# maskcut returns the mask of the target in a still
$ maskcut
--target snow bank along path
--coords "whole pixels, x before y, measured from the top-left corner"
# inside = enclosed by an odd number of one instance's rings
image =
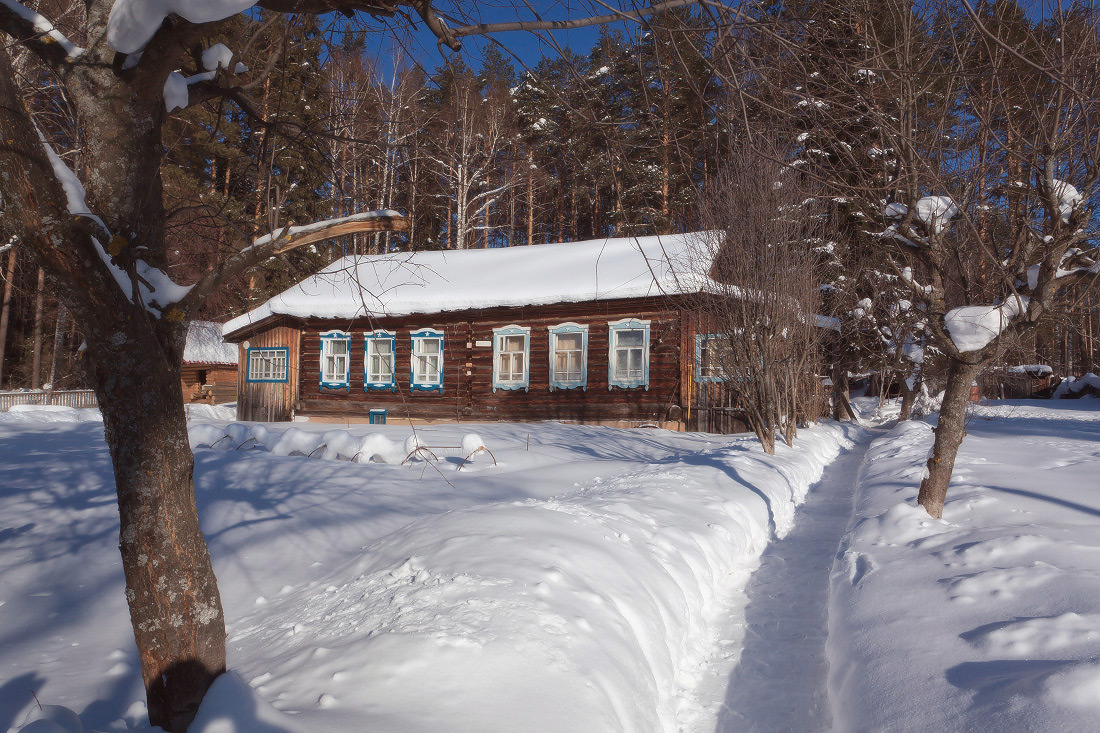
[[[831,705],[837,730],[941,730],[945,731],[1096,730],[1100,719],[1100,509],[1096,467],[1100,458],[1100,401],[1003,403],[976,408],[960,452],[942,521],[931,519],[913,503],[933,436],[928,424],[904,422],[871,446],[861,479],[852,523],[832,570],[828,649]]]
[[[457,454],[414,465],[346,460],[348,441],[329,435],[335,454],[294,455],[317,442],[282,425],[254,426],[193,417],[199,433],[238,433],[216,449],[196,449],[196,494],[227,610],[230,674],[219,680],[194,728],[198,731],[277,729],[311,731],[673,731],[708,703],[695,695],[700,671],[712,653],[726,601],[772,537],[790,529],[795,507],[848,440],[836,425],[802,432],[798,448],[766,457],[751,439],[548,424],[478,426],[479,434],[500,464],[478,457],[459,472]],[[18,725],[34,703],[22,690],[33,688],[41,701],[77,710],[85,728],[140,730],[143,708],[137,660],[128,626],[117,549],[117,512],[100,424],[20,422],[0,422],[0,526],[10,527],[0,559],[0,689],[13,693],[0,703],[0,724]],[[463,425],[418,431],[428,445],[460,445]],[[410,430],[391,425],[362,427],[381,434],[372,447],[403,446]],[[331,431],[306,424],[293,427],[302,433]],[[267,429],[265,440],[237,440]]]

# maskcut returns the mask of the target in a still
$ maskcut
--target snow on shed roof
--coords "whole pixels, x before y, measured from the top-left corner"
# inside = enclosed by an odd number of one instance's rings
[[[711,280],[704,275],[711,263],[697,261],[709,249],[701,245],[697,233],[646,237],[601,239],[579,242],[481,250],[437,251],[343,258],[253,310],[225,324],[227,335],[276,315],[344,319],[368,316],[398,316],[419,313],[426,314],[480,308],[550,304],[697,292],[706,290]]]
[[[223,338],[223,325],[215,322],[199,321],[194,321],[189,324],[183,358],[184,363],[204,363],[234,365],[238,364],[238,350],[236,344],[226,343]]]

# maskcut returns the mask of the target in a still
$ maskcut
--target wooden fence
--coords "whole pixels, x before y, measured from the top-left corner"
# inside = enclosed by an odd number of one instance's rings
[[[0,412],[4,412],[17,405],[57,405],[78,408],[90,408],[99,407],[94,390],[59,390],[57,391],[34,391],[0,392]]]

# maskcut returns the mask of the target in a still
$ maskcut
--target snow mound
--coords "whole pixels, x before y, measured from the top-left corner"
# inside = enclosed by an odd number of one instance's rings
[[[1100,395],[1100,376],[1091,372],[1079,378],[1068,376],[1060,383],[1052,395],[1052,399],[1072,398],[1076,398],[1090,393]]]
[[[24,722],[23,726],[18,729],[18,733],[96,733],[93,731],[86,731],[78,715],[67,707],[56,705],[38,705],[31,710]]]
[[[401,444],[397,443],[378,433],[372,433],[362,439],[359,449],[358,462],[363,463],[373,460],[383,463],[400,464],[407,454],[403,450]]]
[[[6,412],[0,412],[0,422],[40,422],[55,423],[78,422],[102,422],[103,418],[98,408],[75,408],[57,405],[14,405]]]
[[[896,504],[882,514],[872,518],[864,519],[853,532],[856,538],[873,546],[906,544],[947,530],[950,526],[947,522],[931,518],[924,508],[909,502]]]
[[[310,663],[318,667],[314,698],[319,708],[338,708],[361,690],[371,690],[374,717],[416,723],[387,729],[444,730],[460,718],[463,730],[534,730],[651,731],[676,730],[678,709],[713,650],[711,636],[729,578],[743,573],[769,542],[772,514],[788,527],[793,508],[844,442],[842,430],[834,426],[804,432],[798,451],[780,447],[778,456],[764,456],[756,446],[718,449],[701,454],[706,468],[677,464],[624,471],[564,495],[493,502],[420,517],[367,545],[344,567],[326,568],[304,592],[266,599],[254,617],[237,621],[239,640],[251,648],[278,648],[287,665],[313,656],[318,648],[334,651]],[[449,690],[425,707],[423,690]],[[350,668],[356,670],[354,684],[341,682]],[[412,437],[403,446],[414,449],[423,443]]]
[[[198,403],[193,404],[186,404],[185,408],[188,419],[201,419],[223,421],[232,421],[236,419],[236,403],[229,403],[218,405],[213,405]]]
[[[235,673],[228,671],[219,676],[213,683],[203,700],[194,720],[188,729],[189,733],[296,733],[303,730],[291,717],[277,710]]]
[[[425,444],[416,436],[411,436],[401,445],[378,433],[359,436],[348,430],[336,429],[321,433],[311,432],[292,427],[282,430],[273,430],[262,424],[231,423],[224,426],[201,423],[190,425],[188,429],[189,441],[192,449],[209,448],[220,450],[263,450],[279,456],[303,456],[318,459],[353,461],[360,463],[375,462],[399,465],[409,453]],[[419,458],[428,458],[426,454],[418,455]]]
[[[311,433],[295,428],[288,428],[271,447],[271,452],[276,455],[287,456],[298,454],[307,456],[314,452],[322,444],[322,436],[316,433]]]

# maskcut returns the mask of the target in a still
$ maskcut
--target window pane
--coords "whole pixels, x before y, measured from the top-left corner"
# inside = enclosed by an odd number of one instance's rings
[[[644,342],[644,331],[640,330],[621,330],[616,332],[617,338],[617,345],[625,347],[632,346],[642,346]]]
[[[557,336],[557,348],[560,350],[579,350],[581,347],[581,334],[577,333],[571,333],[569,334],[561,334]]]
[[[419,341],[419,349],[422,354],[438,354],[440,349],[440,343],[439,339],[433,339],[423,339]]]

